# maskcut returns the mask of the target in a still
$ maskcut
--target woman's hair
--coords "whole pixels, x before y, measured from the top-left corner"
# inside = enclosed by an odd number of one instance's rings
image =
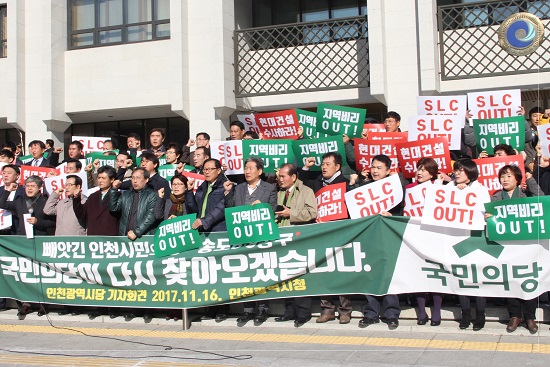
[[[479,175],[479,170],[477,164],[472,160],[468,158],[463,158],[456,161],[455,162],[453,167],[455,171],[458,170],[463,170],[466,174],[470,182],[476,181]]]
[[[511,173],[515,178],[519,186],[522,180],[523,176],[523,175],[519,167],[515,165],[505,165],[500,169],[498,174],[499,180],[503,175],[507,173]]]
[[[420,159],[419,159],[417,163],[417,169],[424,168],[432,177],[432,179],[436,179],[439,169],[438,163],[432,158],[424,157]]]

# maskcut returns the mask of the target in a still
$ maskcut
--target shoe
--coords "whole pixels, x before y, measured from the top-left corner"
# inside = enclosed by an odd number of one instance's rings
[[[368,326],[379,322],[379,319],[375,319],[368,317],[364,317],[359,321],[358,325],[360,328],[364,328]]]
[[[127,313],[124,315],[125,319],[131,320],[131,319],[135,318],[135,314],[133,313]]]
[[[113,319],[118,317],[119,315],[118,313],[114,312],[110,312],[109,315],[110,319]]]
[[[255,324],[259,324],[265,322],[267,319],[268,318],[266,309],[258,309],[258,310],[254,318],[254,322]]]
[[[522,319],[517,317],[511,317],[508,324],[506,328],[507,332],[514,332],[520,324],[522,321]]]
[[[323,313],[316,319],[316,323],[323,323],[334,320],[336,319],[335,314],[331,313]]]
[[[473,323],[473,331],[478,331],[482,329],[483,329],[484,326],[486,321],[485,318],[485,314],[480,314],[482,315],[478,315]]]
[[[58,313],[58,315],[67,315],[71,312],[66,308],[61,310]]]
[[[17,315],[19,320],[24,320],[26,316],[30,311],[30,305],[27,304],[23,304],[20,310],[19,310]]]
[[[242,316],[237,319],[237,322],[240,323],[244,323],[254,319],[254,315],[251,313],[245,312]]]
[[[399,325],[399,322],[397,318],[391,318],[387,320],[387,324],[389,329],[392,330],[396,329]]]
[[[166,321],[168,321],[172,319],[172,316],[170,315],[166,315],[165,318]]]
[[[441,324],[441,320],[436,321],[432,320],[430,324],[432,326],[439,326]]]
[[[100,312],[96,310],[97,311],[92,311],[88,313],[88,317],[91,318],[95,318],[101,316],[101,313]]]
[[[534,319],[526,319],[525,321],[527,329],[532,333],[536,333],[538,330],[538,326]]]
[[[294,322],[294,326],[296,327],[300,327],[309,321],[312,318],[303,318],[297,317]]]
[[[276,322],[283,322],[290,321],[295,319],[294,317],[284,316],[284,315],[280,317],[277,317],[273,320]]]
[[[37,313],[37,316],[41,317],[49,313],[48,312],[44,307],[41,307]]]
[[[143,317],[144,321],[147,322],[148,322],[152,321],[153,317],[153,315],[148,313],[145,313]]]
[[[417,321],[417,325],[426,325],[429,320],[428,316],[426,316],[426,317],[422,319],[418,319]]]
[[[178,316],[174,316],[173,318],[174,322],[180,321],[179,320],[180,318]]]
[[[459,324],[459,328],[462,329],[467,329],[469,326],[471,322],[471,316],[468,311],[468,313],[463,312],[462,314],[462,318]]]
[[[224,321],[228,318],[227,314],[220,313],[215,316],[215,320],[216,322],[220,322]]]
[[[339,317],[339,323],[342,324],[349,324],[351,320],[351,314],[340,314]]]
[[[71,313],[72,316],[77,316],[81,314],[81,312],[76,310],[73,310]]]

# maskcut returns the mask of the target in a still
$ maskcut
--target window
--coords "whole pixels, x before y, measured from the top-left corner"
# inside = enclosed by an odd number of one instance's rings
[[[3,58],[7,57],[7,7],[5,6],[0,6],[0,58]]]
[[[170,17],[169,0],[69,0],[68,16],[69,20],[69,49],[91,47],[165,39],[170,38]]]
[[[283,1],[277,0],[253,0],[253,19],[254,27],[260,27],[302,22],[319,21],[365,15],[367,10],[366,0],[287,0]]]

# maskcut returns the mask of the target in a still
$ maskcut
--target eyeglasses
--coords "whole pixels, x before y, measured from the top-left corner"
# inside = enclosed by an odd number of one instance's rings
[[[176,183],[172,183],[172,187],[183,186],[184,186],[184,183],[180,182],[174,182]]]
[[[65,186],[66,187],[76,186],[76,184],[68,183],[66,183]]]
[[[203,172],[209,172],[219,169],[217,168],[203,168]]]

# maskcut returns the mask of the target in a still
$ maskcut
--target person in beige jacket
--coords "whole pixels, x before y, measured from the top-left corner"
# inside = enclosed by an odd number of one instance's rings
[[[280,169],[278,173],[278,182],[280,190],[278,194],[277,201],[276,221],[279,227],[294,225],[301,225],[315,222],[318,209],[315,195],[312,189],[304,185],[302,181],[297,178],[297,171],[294,165],[290,164],[284,164]],[[296,327],[300,327],[311,318],[311,297],[296,297],[285,299],[285,311],[283,316],[275,318],[275,322],[281,322],[293,320]]]
[[[53,216],[57,216],[55,235],[58,236],[86,236],[86,224],[80,219],[76,217],[73,207],[73,193],[76,188],[81,189],[82,183],[82,179],[76,175],[68,175],[65,182],[65,187],[52,192],[44,207],[44,213]],[[67,193],[66,198],[60,199],[61,194],[65,191]],[[85,198],[82,199],[85,203]]]

